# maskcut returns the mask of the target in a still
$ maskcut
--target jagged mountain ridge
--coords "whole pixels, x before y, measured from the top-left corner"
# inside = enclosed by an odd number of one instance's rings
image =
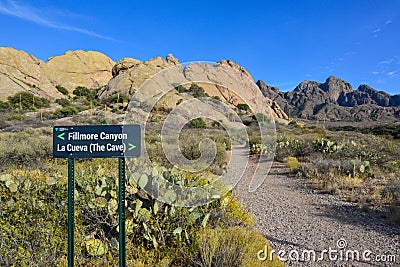
[[[391,95],[385,92],[377,90],[365,84],[360,85],[355,91],[348,82],[330,75],[324,83],[313,81],[302,81],[292,92],[282,92],[277,88],[268,85],[260,79],[257,83],[264,96],[268,97],[278,103],[285,112],[292,117],[297,117],[303,119],[326,119],[334,121],[344,120],[349,121],[356,121],[390,119],[400,119],[400,94],[395,95]]]

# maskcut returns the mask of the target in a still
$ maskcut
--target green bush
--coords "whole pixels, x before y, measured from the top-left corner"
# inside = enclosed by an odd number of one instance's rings
[[[22,121],[24,117],[23,116],[22,114],[17,113],[13,113],[9,115],[8,114],[7,119],[8,121],[15,120]]]
[[[237,107],[239,110],[242,110],[246,112],[250,112],[251,111],[250,108],[247,104],[238,104]]]
[[[77,108],[73,106],[68,106],[58,109],[56,109],[53,114],[56,118],[61,118],[76,115],[78,112]]]
[[[189,86],[188,92],[193,95],[193,97],[197,98],[202,97],[207,97],[208,95],[205,91],[203,87],[198,86],[198,85],[193,83],[190,87]]]
[[[288,168],[291,173],[296,173],[296,171],[300,168],[301,164],[300,163],[296,157],[286,157],[284,160],[285,164],[286,162],[286,167]]]
[[[89,89],[85,87],[79,86],[73,91],[73,93],[76,97],[74,98],[83,98],[87,101],[90,101],[97,100],[97,94],[99,90],[100,89]]]
[[[192,119],[189,123],[191,128],[203,129],[206,128],[206,124],[204,120],[201,118],[194,118],[196,119]]]
[[[58,91],[64,95],[68,95],[68,90],[65,88],[59,85],[57,85],[56,88]]]
[[[267,241],[262,235],[249,229],[237,227],[230,227],[232,228],[218,229],[211,229],[207,228],[200,231],[197,236],[195,245],[198,253],[193,256],[191,266],[220,266],[241,267],[250,266],[248,267],[275,266],[285,266],[274,257],[272,261],[269,258],[264,261],[258,260],[257,255],[258,251],[262,250],[266,246],[270,248]]]
[[[10,96],[8,97],[8,101],[10,104],[14,109],[27,110],[34,110],[37,108],[45,108],[50,106],[50,102],[48,99],[35,96],[31,93],[27,92],[22,92],[14,95],[15,96]]]
[[[72,104],[69,100],[64,98],[59,98],[61,99],[56,99],[55,102],[56,103],[62,106],[62,107],[66,107],[71,105]]]
[[[73,94],[79,97],[83,96],[87,97],[85,96],[90,96],[92,95],[91,90],[85,87],[79,86],[77,87],[75,87],[77,88],[73,90]]]
[[[7,102],[0,101],[0,110],[5,110],[11,108],[10,104],[11,103]]]
[[[221,102],[222,101],[220,97],[218,96],[212,96],[211,98]]]
[[[46,131],[38,130],[30,130],[25,132],[8,133],[1,135],[0,142],[0,167],[5,167],[13,165],[27,165],[31,164],[35,165],[40,164],[41,160],[48,158],[52,153],[50,132]]]
[[[231,150],[232,147],[230,139],[227,133],[221,130],[206,130],[184,129],[179,136],[179,147],[183,155],[187,158],[191,160],[197,159],[201,155],[198,146],[200,141],[207,137],[211,138],[216,143],[217,149],[216,157],[208,170],[216,174],[220,174],[224,169],[227,162],[226,150]],[[151,161],[168,168],[172,167],[166,157],[162,148],[161,137],[158,132],[148,131],[150,132],[146,132],[146,147]]]
[[[180,85],[174,88],[179,92],[177,93],[184,93],[188,91],[184,86]]]

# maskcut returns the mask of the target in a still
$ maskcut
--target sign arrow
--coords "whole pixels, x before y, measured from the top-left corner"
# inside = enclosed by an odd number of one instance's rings
[[[136,148],[136,146],[130,143],[128,143],[129,146],[128,151],[130,151]]]
[[[63,140],[65,140],[65,136],[64,138],[65,133],[60,133],[62,134],[57,135],[57,137]]]

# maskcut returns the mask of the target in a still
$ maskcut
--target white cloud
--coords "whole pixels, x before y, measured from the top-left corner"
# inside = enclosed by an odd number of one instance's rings
[[[388,25],[389,24],[393,22],[391,21],[393,20],[390,19],[386,20],[385,24]]]
[[[372,71],[374,72],[370,72],[372,73],[370,74],[377,75],[381,72],[376,71]]]
[[[388,72],[387,75],[391,77],[396,76],[397,71],[390,71],[392,72]]]
[[[348,51],[350,52],[345,52],[344,55],[353,55],[357,53],[353,51]]]
[[[26,20],[50,28],[75,32],[83,34],[102,39],[117,41],[114,38],[97,33],[83,28],[72,26],[54,21],[48,18],[46,18],[44,10],[37,8],[25,5],[20,4],[14,1],[9,0],[7,1],[0,1],[0,13],[1,13],[21,19]],[[59,11],[60,13],[64,13],[64,11]]]
[[[381,61],[377,64],[381,65],[384,64],[389,64],[393,63],[394,59],[392,57],[391,59]]]
[[[381,31],[381,29],[380,28],[376,28],[372,30],[373,33],[377,33]]]

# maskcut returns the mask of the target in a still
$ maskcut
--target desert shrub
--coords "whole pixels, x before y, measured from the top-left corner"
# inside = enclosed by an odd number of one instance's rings
[[[236,107],[240,110],[247,112],[250,112],[251,111],[249,106],[246,104],[238,104]]]
[[[58,91],[64,95],[68,95],[68,90],[65,88],[59,85],[57,85],[56,88]]]
[[[176,87],[175,86],[175,90],[179,91],[177,92],[179,93],[183,93],[187,92],[187,90],[184,86],[180,85]]]
[[[77,87],[73,90],[73,94],[76,96],[81,97],[83,96],[88,97],[92,96],[92,94],[91,90],[85,87],[79,86]]]
[[[291,157],[302,158],[313,154],[314,150],[311,137],[304,136],[296,138],[294,138],[278,135],[277,140],[277,144],[276,148],[275,159],[282,162],[287,157]]]
[[[200,131],[193,129],[186,129],[181,132],[179,139],[179,146],[182,153],[185,157],[191,160],[197,159],[200,155],[199,146],[200,141],[207,137],[212,139],[216,143],[217,153],[215,158],[208,170],[219,175],[225,170],[227,159],[226,151],[232,149],[232,145],[229,137],[227,133],[221,130],[204,130]],[[162,148],[160,133],[153,131],[146,132],[146,147],[149,154],[150,160],[168,168],[172,167],[166,157]],[[176,153],[179,153],[178,149]]]
[[[23,119],[24,118],[22,114],[18,113],[11,113],[13,114],[9,114],[6,119],[9,121],[14,120],[22,121]]]
[[[193,83],[190,87],[189,86],[188,92],[193,95],[193,97],[197,98],[202,97],[206,97],[209,95],[205,92],[204,88],[198,85]]]
[[[23,165],[27,166],[31,165],[35,166],[43,160],[47,158],[51,155],[52,151],[51,142],[51,136],[49,132],[40,130],[30,130],[25,132],[8,133],[1,135],[0,140],[0,167],[4,168],[11,165]]]
[[[7,102],[0,101],[0,110],[6,110],[10,108],[11,108],[10,103],[6,101]]]
[[[37,108],[45,108],[50,106],[50,102],[48,99],[36,96],[31,93],[27,92],[22,92],[14,95],[15,96],[10,96],[8,97],[8,101],[11,107],[15,109],[26,110],[34,110]]]
[[[56,109],[53,114],[56,118],[61,118],[76,115],[78,113],[78,109],[74,106],[68,106],[58,109]]]
[[[341,149],[341,146],[340,146],[335,142],[329,140],[325,138],[317,137],[313,142],[314,146],[316,151],[322,152],[326,154],[328,154],[336,152]]]
[[[151,122],[153,122],[157,123],[161,122],[161,118],[158,116],[154,116],[151,118]]]
[[[207,137],[211,138],[216,144],[216,153],[215,158],[213,162],[210,167],[214,170],[218,170],[218,175],[222,174],[221,173],[221,168],[226,164],[227,160],[226,150],[228,145],[225,140],[220,137],[215,133],[211,131],[206,132],[202,131],[190,130],[186,130],[181,133],[179,143],[181,152],[186,158],[190,160],[194,160],[198,159],[201,155],[200,153],[199,146],[200,141]],[[212,149],[212,146],[209,148]],[[223,131],[219,131],[220,133]]]
[[[221,102],[222,101],[220,97],[218,96],[212,96],[211,98]]]
[[[264,262],[257,259],[257,252],[266,246],[269,247],[267,242],[262,235],[249,229],[236,227],[230,227],[232,228],[220,229],[213,229],[207,228],[200,231],[197,235],[195,245],[198,252],[192,258],[190,266],[210,267],[225,266],[239,267],[244,266],[284,266],[278,261],[276,260]]]
[[[253,133],[254,132],[249,132],[249,142],[248,140],[250,147],[253,145],[260,144],[262,143],[261,136],[261,135]]]
[[[128,95],[124,94],[116,93],[118,94],[114,94],[106,98],[105,98],[101,101],[103,104],[110,105],[115,103],[119,103],[124,104],[124,103],[128,104],[130,99]]]
[[[287,168],[288,168],[291,173],[296,173],[299,168],[301,165],[297,158],[295,157],[289,157],[291,156],[287,157],[284,160],[285,163]]]
[[[22,170],[9,174],[0,176],[0,238],[2,242],[0,249],[0,266],[44,266],[55,265],[59,257],[66,254],[67,243],[65,230],[67,213],[65,208],[66,190],[63,184],[54,184],[50,181],[50,177],[39,171],[23,171]]]
[[[62,107],[66,107],[71,105],[71,103],[68,99],[62,98],[58,99],[56,99],[55,102],[56,103],[62,106]]]
[[[0,175],[0,266],[65,266],[67,255],[67,203],[66,199],[67,171],[65,160],[51,159],[51,130],[39,129],[21,133],[9,133],[0,135],[0,158],[2,171]],[[159,202],[151,198],[141,189],[151,182],[150,178],[160,175],[174,183],[190,186],[207,184],[216,182],[215,178],[208,178],[176,169],[170,169],[154,166],[150,172],[127,173],[126,202],[126,232],[127,264],[134,266],[189,266],[200,252],[195,244],[199,233],[204,229],[215,229],[218,233],[218,240],[222,240],[216,259],[233,264],[237,261],[225,261],[235,256],[231,253],[227,258],[220,254],[226,250],[240,251],[241,266],[250,266],[257,263],[256,252],[264,247],[265,239],[247,228],[252,224],[251,217],[240,207],[239,202],[232,197],[231,193],[206,205],[190,209],[176,207]],[[77,266],[113,266],[118,264],[118,221],[116,185],[116,178],[118,174],[117,161],[109,159],[92,159],[88,160],[75,160],[75,262]],[[156,145],[160,140],[159,135],[155,134],[145,141]],[[37,166],[39,160],[41,165]]]
[[[98,123],[102,125],[107,125],[108,123],[107,119],[105,118],[99,118],[99,119]]]
[[[192,119],[189,123],[191,128],[196,128],[201,129],[206,128],[206,124],[204,120],[201,118],[194,118],[196,119]]]

